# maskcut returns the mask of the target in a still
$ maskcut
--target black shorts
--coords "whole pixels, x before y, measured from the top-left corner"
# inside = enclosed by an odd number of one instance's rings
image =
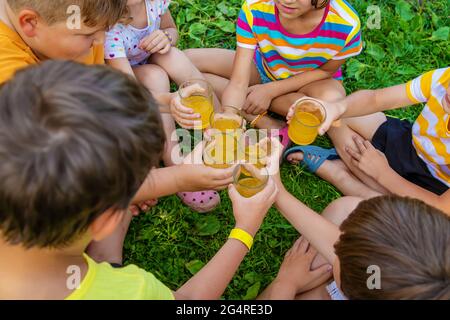
[[[408,121],[388,117],[388,120],[380,126],[374,135],[372,141],[373,146],[384,153],[392,169],[409,181],[421,187],[438,195],[442,194],[448,190],[447,186],[433,176],[429,171],[426,164],[418,155],[413,145],[412,134],[412,124]]]

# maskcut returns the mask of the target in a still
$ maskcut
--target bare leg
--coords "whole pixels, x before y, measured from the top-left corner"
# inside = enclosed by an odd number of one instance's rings
[[[351,158],[345,150],[348,147],[356,148],[353,138],[355,136],[359,136],[362,138],[370,141],[378,128],[386,121],[386,116],[382,113],[377,113],[368,116],[353,118],[342,120],[340,126],[331,128],[328,133],[336,148],[338,153],[343,161],[355,176],[359,179],[366,185],[372,189],[382,194],[386,194],[389,192],[380,185],[372,178],[368,176],[352,164]]]
[[[167,73],[172,80],[179,86],[184,82],[193,79],[200,79],[207,80],[204,76],[199,70],[192,62],[187,56],[184,52],[176,48],[172,48],[169,52],[163,55],[159,54],[155,54],[150,57],[150,62],[155,64],[163,68]],[[220,107],[220,101],[216,95],[214,97],[214,104],[216,107]]]
[[[366,199],[372,198],[380,195],[380,194],[363,183],[356,177],[353,174],[348,168],[342,160],[326,160],[318,169],[316,173],[318,176],[327,181],[333,185],[346,196],[354,196]],[[303,160],[303,153],[300,152],[294,153],[288,156],[287,159],[290,163],[297,164]]]
[[[189,49],[184,51],[197,68],[202,72],[213,87],[218,97],[222,97],[224,91],[229,82],[232,74],[233,64],[235,56],[235,51],[223,49]],[[284,127],[285,123],[267,116],[260,118],[256,126],[258,129],[280,129]],[[250,79],[250,86],[256,85],[262,83],[256,66],[253,66]],[[243,112],[244,118],[249,122],[253,121],[257,116]]]
[[[150,64],[134,68],[134,71],[137,78],[149,91],[156,93],[161,93],[170,92],[170,81],[166,72],[160,67],[156,65]],[[166,166],[171,166],[175,164],[172,158],[172,153],[176,153],[180,154],[180,148],[177,141],[172,141],[171,137],[176,128],[174,120],[170,114],[162,114],[163,127],[164,129],[166,140],[163,156],[163,161]]]

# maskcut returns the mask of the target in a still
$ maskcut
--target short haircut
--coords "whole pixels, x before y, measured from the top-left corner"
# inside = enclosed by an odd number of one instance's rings
[[[418,200],[389,196],[375,198],[362,202],[341,226],[342,235],[335,247],[340,263],[341,288],[344,294],[350,299],[450,299],[450,217],[438,210]],[[367,282],[373,271],[368,272],[368,266],[376,266],[380,272],[381,288],[369,290]]]
[[[70,17],[69,7],[74,5],[80,7],[81,19],[87,27],[103,26],[108,28],[114,25],[120,20],[124,18],[127,14],[127,0],[7,0],[8,4],[14,12],[18,12],[22,9],[28,8],[37,12],[47,23],[51,24],[64,21]]]
[[[108,209],[125,210],[152,168],[159,164],[165,140],[158,107],[148,91],[128,76],[104,66],[90,67],[73,62],[49,61],[40,65],[18,72],[15,77],[0,88],[0,235],[10,244],[28,247],[63,247],[70,244],[86,232],[93,221]]]

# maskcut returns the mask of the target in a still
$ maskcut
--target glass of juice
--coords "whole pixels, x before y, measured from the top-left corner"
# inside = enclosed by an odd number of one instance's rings
[[[211,116],[214,112],[213,97],[213,90],[211,86],[207,81],[199,79],[195,79],[184,82],[179,88],[179,93],[181,98],[181,102],[184,106],[188,108],[193,109],[194,113],[198,113],[201,117],[195,125],[194,129],[204,129],[210,126],[210,120]]]
[[[266,166],[267,160],[271,153],[271,141],[268,135],[267,130],[262,130],[250,129],[241,136],[239,145],[240,149],[239,159],[242,159],[246,163],[252,164],[258,168],[262,168]]]
[[[235,136],[231,134],[224,133],[219,131],[215,131],[212,135],[210,141],[207,143],[203,152],[203,161],[205,165],[215,168],[228,168],[232,166],[236,161],[236,154],[238,147],[238,142]]]
[[[289,126],[288,133],[290,139],[297,145],[308,145],[314,142],[318,134],[318,128],[322,125],[326,118],[326,111],[323,105],[317,100],[310,98],[302,98],[296,102],[294,115]]]
[[[234,131],[240,129],[242,129],[244,121],[241,111],[237,108],[230,106],[223,106],[221,112],[211,114],[210,122],[211,128],[224,132],[229,131]]]
[[[248,198],[252,197],[264,189],[268,182],[269,177],[268,172],[266,168],[262,168],[260,169],[255,166],[251,164],[242,164],[237,166],[234,172],[234,184],[238,192],[244,197]]]

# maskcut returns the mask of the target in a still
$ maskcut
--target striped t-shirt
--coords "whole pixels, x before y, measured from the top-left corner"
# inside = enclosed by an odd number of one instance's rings
[[[293,34],[286,31],[280,22],[278,10],[273,0],[246,0],[242,7],[237,24],[237,43],[239,47],[255,49],[255,62],[259,70],[265,73],[270,80],[282,80],[301,73],[319,68],[328,61],[346,59],[361,53],[362,45],[360,20],[356,11],[344,0],[331,0],[327,6],[321,23],[310,33],[301,35]],[[334,78],[341,79],[343,74],[339,71]]]
[[[426,103],[425,107],[417,119],[413,127],[413,144],[419,156],[426,164],[431,174],[446,185],[450,187],[450,133],[449,128],[450,116],[443,107],[443,103],[450,80],[450,67],[431,71],[411,81],[407,85],[407,92],[408,96],[413,103]]]

